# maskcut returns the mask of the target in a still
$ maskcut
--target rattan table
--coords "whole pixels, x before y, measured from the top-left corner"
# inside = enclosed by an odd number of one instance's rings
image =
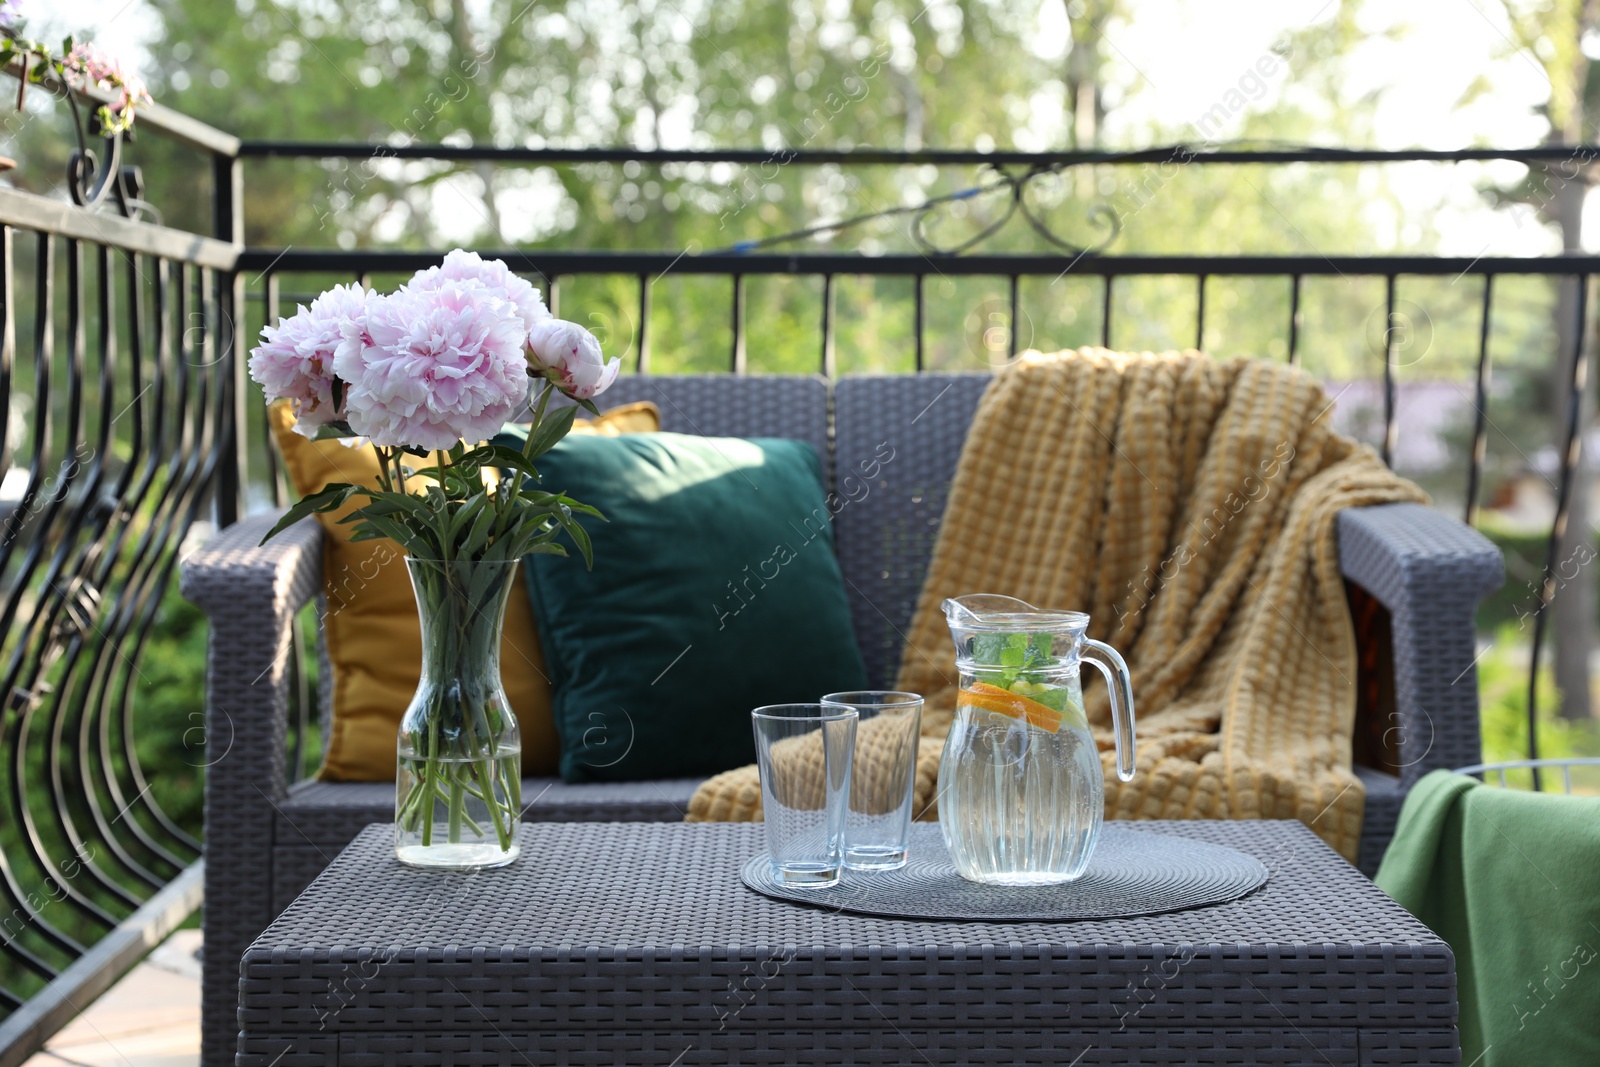
[[[534,824],[521,827],[523,859],[511,868],[456,875],[408,870],[393,860],[390,826],[368,827],[245,953],[241,962],[239,1064],[255,1067],[476,1064],[543,1065],[850,1064],[1287,1064],[1458,1064],[1454,962],[1448,948],[1298,823],[1141,823],[1142,828],[1230,845],[1258,856],[1272,872],[1266,887],[1236,902],[1146,918],[1058,923],[938,923],[872,918],[768,899],[740,884],[739,864],[763,846],[760,825]]]

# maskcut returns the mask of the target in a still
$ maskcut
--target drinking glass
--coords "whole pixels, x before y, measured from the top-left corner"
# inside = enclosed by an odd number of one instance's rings
[[[752,712],[769,856],[773,876],[785,885],[822,889],[837,884],[842,869],[845,812],[849,790],[858,713],[851,708],[806,704],[762,706]]]
[[[845,834],[845,866],[853,870],[892,870],[906,865],[923,697],[914,693],[873,690],[835,693],[822,697],[823,706],[853,709],[859,716]]]

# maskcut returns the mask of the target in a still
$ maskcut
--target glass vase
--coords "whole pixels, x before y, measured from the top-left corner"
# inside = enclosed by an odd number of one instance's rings
[[[407,559],[407,564],[417,602],[422,636],[421,680],[400,724],[397,745],[395,844],[397,858],[406,865],[419,868],[465,870],[507,865],[516,859],[521,787],[520,731],[501,682],[500,647],[506,604],[516,581],[517,563]]]

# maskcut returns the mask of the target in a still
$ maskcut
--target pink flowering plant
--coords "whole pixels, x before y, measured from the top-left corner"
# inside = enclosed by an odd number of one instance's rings
[[[516,562],[532,553],[567,554],[555,538],[564,531],[592,566],[590,539],[574,516],[600,512],[565,495],[540,489],[536,461],[568,434],[580,406],[594,412],[593,398],[614,382],[620,361],[606,361],[595,338],[580,326],[552,318],[536,289],[500,263],[458,249],[390,294],[374,294],[354,285],[336,286],[265,331],[248,367],[269,398],[291,403],[297,432],[314,439],[365,438],[381,460],[378,486],[332,483],[289,508],[263,541],[305,517],[361,502],[339,522],[353,524],[353,540],[391,538],[405,549],[423,628],[422,681],[400,724],[397,753],[396,848],[401,861],[417,866],[492,866],[514,860],[520,807],[520,737],[498,673],[501,624]],[[525,412],[531,421],[520,447],[495,442],[503,427]],[[550,410],[558,391],[577,402]]]
[[[264,332],[249,361],[249,372],[270,399],[286,399],[294,406],[296,432],[315,439],[365,437],[380,457],[380,488],[338,482],[302,499],[286,512],[269,537],[309,514],[336,510],[355,497],[368,502],[345,518],[358,540],[391,537],[417,559],[514,560],[530,553],[565,553],[554,539],[563,529],[589,561],[589,542],[574,513],[599,514],[563,494],[538,489],[535,461],[568,434],[579,406],[595,411],[592,399],[613,384],[620,361],[604,359],[598,341],[583,327],[551,317],[536,289],[501,262],[456,249],[438,266],[421,271],[391,295],[370,293],[355,285],[336,286]],[[531,422],[522,448],[488,442],[523,412]],[[557,391],[578,402],[550,411],[549,403]],[[508,472],[490,485],[481,475],[486,466]]]
[[[112,99],[96,108],[101,136],[109,138],[132,129],[137,109],[151,107],[153,101],[142,78],[114,55],[92,44],[65,38],[58,53],[42,42],[24,37],[25,9],[21,0],[0,0],[0,67],[21,61],[23,79],[19,85],[17,107],[21,107],[26,84],[42,84],[52,73],[66,88],[83,93],[95,89],[111,95]]]

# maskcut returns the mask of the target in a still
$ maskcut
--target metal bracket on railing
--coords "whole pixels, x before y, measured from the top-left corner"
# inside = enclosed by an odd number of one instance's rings
[[[109,199],[124,217],[139,218],[158,223],[162,221],[160,211],[143,199],[144,185],[140,167],[120,163],[125,136],[131,140],[132,130],[104,137],[104,162],[89,146],[84,124],[85,116],[72,92],[67,92],[78,148],[69,155],[67,166],[67,185],[71,199],[79,206],[92,209],[102,207]]]
[[[67,188],[71,201],[81,207],[98,210],[110,202],[122,216],[161,223],[160,211],[143,199],[143,179],[139,168],[121,163],[124,140],[133,141],[134,133],[132,127],[101,136],[105,148],[99,153],[89,147],[90,138],[87,125],[95,113],[83,108],[73,87],[40,66],[30,70],[31,54],[22,50],[18,59],[5,69],[19,79],[16,107],[21,108],[27,86],[31,83],[42,84],[49,92],[66,100],[71,114],[71,124],[77,147],[69,154],[66,166]]]
[[[14,685],[6,703],[9,711],[24,712],[38,706],[46,697],[54,692],[54,687],[47,681],[41,679],[36,682],[32,689]]]
[[[1003,229],[1019,213],[1030,227],[1052,247],[1073,256],[1073,261],[1104,252],[1120,235],[1121,217],[1113,206],[1102,202],[1091,206],[1084,217],[1093,225],[1107,232],[1094,244],[1079,245],[1058,235],[1026,198],[1027,189],[1043,177],[1058,177],[1064,170],[1063,163],[1035,164],[1018,173],[1011,172],[1004,164],[984,164],[996,177],[992,180],[923,200],[916,204],[893,207],[832,222],[820,222],[798,230],[763,238],[740,241],[715,253],[742,255],[770,247],[847,231],[868,223],[910,214],[909,238],[918,251],[928,256],[953,257],[971,251]],[[951,246],[939,245],[928,233],[928,224],[946,205],[959,204],[1005,190],[1008,199],[1000,215],[973,235]]]
[[[927,201],[916,210],[912,221],[911,238],[920,250],[932,255],[948,256],[959,255],[975,248],[1002,229],[1016,215],[1020,214],[1032,229],[1051,246],[1076,258],[1101,253],[1111,245],[1120,234],[1121,223],[1119,213],[1110,204],[1098,203],[1091,206],[1085,216],[1090,223],[1107,232],[1101,239],[1091,245],[1080,245],[1059,236],[1028,201],[1026,192],[1044,177],[1059,177],[1063,169],[1059,164],[1030,166],[1020,173],[1013,173],[1003,165],[996,164],[989,167],[998,180]],[[1005,209],[997,219],[961,243],[948,247],[939,246],[927,235],[926,222],[945,203],[967,200],[1001,189],[1009,189],[1010,197]]]
[[[61,591],[60,601],[64,614],[54,625],[52,636],[58,640],[65,637],[86,638],[95,628],[95,621],[99,616],[102,600],[101,592],[85,578],[80,577],[74,580],[68,588]]]

